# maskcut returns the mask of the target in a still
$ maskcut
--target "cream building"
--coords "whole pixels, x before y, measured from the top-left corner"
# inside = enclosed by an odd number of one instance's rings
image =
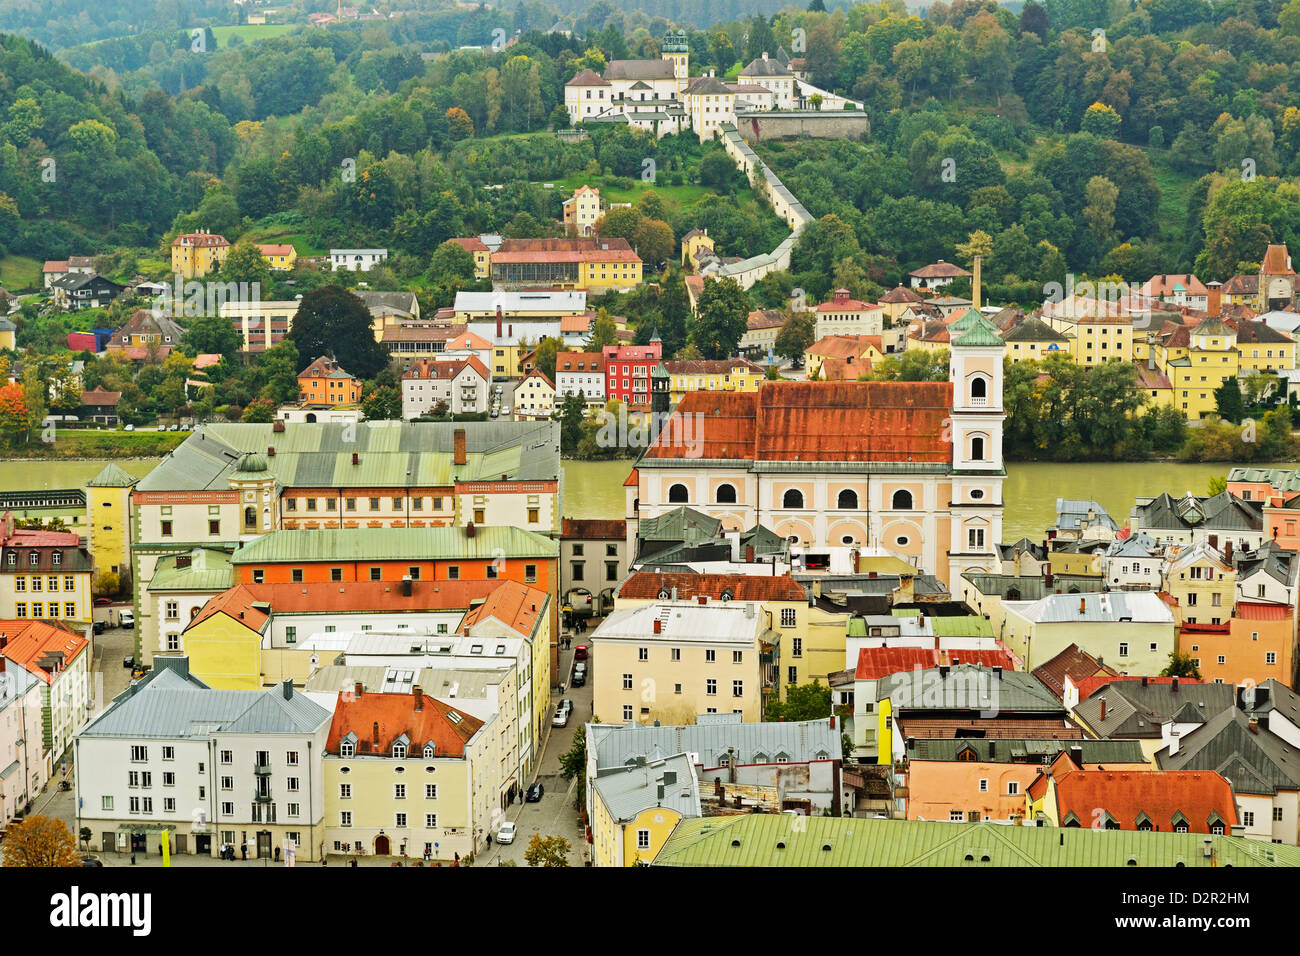
[[[1158,674],[1169,663],[1169,656],[1175,648],[1175,620],[1172,611],[1154,591],[1115,591],[1099,593],[1051,594],[1029,604],[1002,602],[1002,633],[996,636],[1024,661],[1026,670],[1030,670],[1051,659],[1073,644],[1125,674],[1142,675]]]
[[[699,713],[739,713],[745,722],[760,721],[771,668],[760,659],[775,642],[760,604],[718,604],[668,600],[645,606],[612,612],[590,636],[593,658],[598,662],[593,691],[593,715],[606,723],[653,722],[680,723]]]

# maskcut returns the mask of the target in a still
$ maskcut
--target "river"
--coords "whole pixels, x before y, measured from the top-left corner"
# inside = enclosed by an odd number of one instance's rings
[[[1228,463],[1203,464],[1158,462],[1154,463],[1009,463],[1004,488],[1003,542],[1010,542],[1026,537],[1038,542],[1055,519],[1055,502],[1058,497],[1098,500],[1120,526],[1125,525],[1136,497],[1157,495],[1166,491],[1173,495],[1206,494],[1211,477],[1226,475],[1232,466]],[[624,488],[622,484],[631,469],[631,461],[595,462],[565,461],[565,516],[577,518],[625,518]],[[1280,464],[1272,467],[1300,468],[1300,464]]]
[[[1099,500],[1119,525],[1124,525],[1137,496],[1153,496],[1163,492],[1205,494],[1211,477],[1225,475],[1231,466],[1227,463],[1194,464],[1161,462],[1157,463],[1013,463],[1007,466],[1003,541],[1010,542],[1025,537],[1039,541],[1055,518],[1056,497]],[[566,518],[625,518],[624,482],[633,465],[629,460],[587,462],[564,461]],[[0,489],[11,491],[83,487],[107,462],[87,460],[0,460]],[[162,459],[126,459],[115,463],[133,475],[143,476]],[[1300,468],[1300,463],[1274,466]]]

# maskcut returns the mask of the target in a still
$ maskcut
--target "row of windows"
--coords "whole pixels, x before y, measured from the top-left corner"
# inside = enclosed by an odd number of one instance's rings
[[[40,551],[33,550],[28,553],[29,562],[29,566],[36,567],[40,565]],[[51,552],[51,564],[56,567],[60,566],[62,562],[62,551],[56,550]],[[7,558],[7,562],[9,566],[16,566],[18,561],[18,555],[16,551],[10,551]]]
[[[706,678],[706,696],[716,696],[718,683],[717,678]],[[744,680],[733,680],[733,697],[744,697]],[[622,676],[622,685],[624,690],[633,690],[633,675],[625,672]],[[682,694],[682,684],[674,683],[674,694]],[[674,657],[673,660],[679,660],[679,657]]]
[[[312,497],[301,499],[285,497],[285,511],[295,513],[298,509],[298,501],[302,499],[306,511],[318,511],[318,501],[323,502],[323,510],[333,511],[337,509],[337,499],[327,497],[319,499]],[[371,497],[367,499],[369,512],[376,512],[384,510],[381,497]],[[411,511],[424,511],[425,498],[421,496],[411,496],[410,501]],[[346,497],[344,501],[344,511],[354,512],[358,510],[358,497]],[[391,499],[391,509],[400,511],[405,509],[406,498],[394,495]],[[443,509],[443,497],[432,497],[432,510],[439,511]]]
[[[782,496],[782,508],[786,510],[800,510],[805,508],[805,498],[803,492],[797,489],[787,489]],[[912,493],[906,490],[896,490],[891,497],[891,506],[893,510],[914,510],[914,499]],[[837,495],[837,508],[841,510],[856,510],[860,507],[857,493],[850,489],[843,489]],[[715,504],[737,504],[737,490],[732,484],[721,484],[715,491]],[[668,490],[668,502],[676,504],[689,503],[689,490],[685,484],[675,483]],[[974,454],[972,458],[982,458],[982,439],[976,438],[972,442],[980,442],[978,454]],[[980,493],[971,497],[983,497]]]
[[[394,813],[394,827],[401,829],[408,827],[408,814],[404,812]],[[424,818],[424,828],[429,829],[438,828],[437,813],[425,813]],[[353,823],[353,815],[351,811],[340,811],[339,825],[343,827],[351,827]],[[430,852],[431,846],[426,843],[426,852]],[[335,847],[339,848],[340,844],[336,842]]]
[[[149,761],[149,749],[147,745],[131,745],[130,750],[130,763],[144,763]],[[260,750],[255,752],[255,764],[262,766],[269,766],[271,761],[270,752]],[[284,760],[285,766],[299,766],[299,751],[286,751]],[[171,761],[175,759],[175,746],[163,745],[161,749],[161,760],[166,761]],[[219,760],[222,765],[232,765],[234,758],[232,750],[226,749],[220,751]],[[197,764],[197,772],[202,775],[205,771],[205,765],[202,761]]]
[[[58,575],[49,575],[44,580],[41,576],[32,575],[30,591],[35,592],[41,592],[43,587],[50,592],[58,592],[60,579]],[[27,591],[28,579],[24,574],[14,577],[14,591],[22,592]],[[63,578],[63,589],[70,592],[76,590],[76,577],[66,574]]]
[[[32,602],[31,607],[31,618],[59,618],[60,603],[56,602],[49,602],[47,606],[39,602]],[[15,617],[19,619],[26,619],[28,615],[28,604],[24,602],[19,602],[14,605],[15,609]],[[68,618],[75,618],[77,614],[77,608],[75,603],[65,603],[63,607],[63,615]],[[48,606],[48,614],[45,613]]]
[[[525,583],[537,583],[537,564],[525,564],[524,569]],[[456,565],[449,565],[445,567],[447,580],[460,580],[460,567]],[[369,568],[369,581],[383,581],[383,567],[374,566]],[[291,582],[300,583],[305,581],[305,568],[291,568]],[[499,570],[495,563],[485,564],[486,579],[496,579],[499,575]],[[330,571],[330,582],[343,582],[343,567],[332,567]],[[405,572],[413,581],[421,579],[421,568],[417,566],[409,566]],[[265,569],[257,568],[252,571],[253,583],[265,583]],[[536,523],[537,519],[533,515],[537,509],[529,509],[529,522]]]
[[[339,783],[339,799],[349,800],[353,798],[353,783]],[[425,783],[424,788],[424,799],[438,800],[438,783]],[[393,799],[407,799],[407,783],[394,783],[393,788]]]

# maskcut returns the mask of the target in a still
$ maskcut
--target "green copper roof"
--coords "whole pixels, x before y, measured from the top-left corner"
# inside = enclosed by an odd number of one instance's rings
[[[130,487],[140,480],[131,475],[115,464],[109,463],[93,478],[87,483],[87,487],[116,487],[121,488]]]
[[[476,527],[473,538],[468,536],[466,528],[372,528],[275,531],[245,545],[230,558],[233,564],[368,560],[434,560],[447,558],[488,559],[499,556],[507,558],[555,558],[559,553],[555,540],[513,526]]]
[[[798,867],[986,866],[1051,867],[1185,866],[1189,867],[1232,866],[1293,867],[1300,865],[1300,848],[1237,837],[1134,831],[1000,825],[992,823],[959,823],[820,817],[798,818],[799,828],[784,814],[748,814],[736,816],[690,819],[680,822],[654,861],[659,866]],[[1205,840],[1210,840],[1214,857],[1203,856]]]
[[[149,591],[206,591],[219,592],[233,586],[233,571],[228,553],[217,550],[202,548],[186,554],[165,556],[159,560],[148,586]],[[188,566],[178,566],[178,562],[188,558]]]
[[[949,325],[949,329],[950,333],[956,331],[966,331],[982,317],[980,313],[973,308],[969,308],[961,316]]]
[[[968,347],[1004,347],[1004,343],[998,331],[997,327],[982,316],[976,314],[969,327],[950,343],[955,346]]]

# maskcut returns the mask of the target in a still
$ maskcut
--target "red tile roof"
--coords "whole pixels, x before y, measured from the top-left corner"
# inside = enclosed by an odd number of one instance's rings
[[[723,592],[730,592],[734,601],[804,602],[807,595],[803,587],[787,574],[772,576],[741,574],[709,574],[636,572],[625,581],[618,593],[619,598],[634,600],[657,600],[662,591],[672,594],[675,588],[679,600],[694,599],[703,594],[711,600],[720,600]]]
[[[634,468],[631,471],[623,483],[624,487],[637,487],[639,484],[639,474],[638,470]]]
[[[256,247],[262,256],[288,256],[294,252],[294,247],[290,244],[259,244]]]
[[[469,252],[480,252],[489,251],[487,246],[477,237],[454,237],[446,241],[448,241],[456,243]]]
[[[462,630],[490,617],[495,618],[527,638],[533,635],[537,622],[546,609],[547,593],[515,581],[503,581],[491,592],[483,603],[471,609],[462,620]]]
[[[1208,289],[1200,279],[1193,274],[1162,274],[1153,276],[1143,285],[1140,291],[1142,295],[1159,298],[1166,295],[1171,296],[1175,294],[1177,287],[1181,286],[1185,294],[1193,296],[1208,296]]]
[[[925,279],[932,278],[952,278],[966,276],[971,276],[971,273],[951,263],[941,261],[920,268],[909,273],[912,276]]]
[[[64,669],[90,645],[85,637],[62,624],[27,620],[0,620],[0,633],[7,638],[2,654],[6,658],[23,668],[46,684],[52,684],[56,674],[45,670],[41,663],[48,663],[47,655],[62,655],[62,661],[58,669]]]
[[[855,678],[861,680],[879,679],[890,674],[934,667],[940,663],[938,650],[932,648],[910,647],[864,647],[859,649]]]
[[[210,599],[188,625],[189,629],[221,612],[254,631],[261,631],[270,616],[261,608],[254,608],[253,604],[263,599],[256,597],[247,586],[241,584],[234,586]]]
[[[1267,275],[1288,275],[1295,274],[1292,267],[1286,244],[1271,244],[1267,248],[1261,267],[1261,273]]]
[[[878,335],[828,335],[822,337],[806,350],[806,354],[810,354],[843,358],[851,356],[861,358],[871,347],[883,353],[882,336]]]
[[[547,238],[543,239],[506,239],[492,257],[492,263],[583,262],[605,262],[614,261],[632,263],[641,261],[625,238],[575,238],[569,239]]]
[[[438,700],[424,692],[418,699],[415,694],[371,693],[363,690],[361,697],[347,691],[340,693],[326,745],[326,753],[338,755],[340,742],[349,733],[355,734],[358,742],[357,754],[390,754],[393,742],[405,734],[408,739],[408,753],[411,759],[420,759],[426,743],[433,742],[437,757],[462,757],[468,742],[483,725],[484,721]]]
[[[206,247],[223,247],[231,245],[224,236],[208,233],[192,233],[179,235],[174,240],[171,246]]]
[[[592,540],[626,539],[626,521],[607,519],[573,519],[565,518],[562,522],[561,539]]]
[[[1065,770],[1056,780],[1058,822],[1073,812],[1081,827],[1091,827],[1104,818],[1098,810],[1109,814],[1122,830],[1137,830],[1141,815],[1145,814],[1154,830],[1173,833],[1177,814],[1182,813],[1190,833],[1210,833],[1212,815],[1217,814],[1226,834],[1238,821],[1231,785],[1223,776],[1213,771],[1187,770],[1110,771],[1106,770]]]
[[[764,382],[756,393],[690,392],[684,396],[653,445],[645,453],[645,458],[680,458],[687,448],[705,458],[786,461],[850,461],[951,462],[952,444],[944,439],[945,421],[950,415],[952,388],[951,382]]]
[[[1237,602],[1236,612],[1234,617],[1245,620],[1289,620],[1293,611],[1289,606],[1248,602]]]
[[[1098,676],[1112,677],[1117,673],[1075,644],[1071,644],[1054,657],[1033,670],[1031,674],[1042,683],[1059,699],[1064,698],[1064,683],[1067,675],[1076,686],[1083,680]]]
[[[412,581],[412,595],[404,596],[400,582],[350,582],[345,585],[333,582],[256,584],[241,584],[229,590],[242,590],[246,603],[264,602],[270,605],[274,613],[341,613],[373,611],[413,612],[435,610],[468,610],[477,602],[485,600],[508,582],[493,580],[446,581]],[[517,585],[532,593],[532,598],[541,601],[546,592]]]
[[[602,372],[604,368],[604,358],[600,353],[580,352],[561,352],[556,355],[556,371],[557,375],[561,372]]]
[[[898,285],[880,298],[880,302],[892,304],[897,303],[911,303],[924,301],[922,296],[903,285]]]

